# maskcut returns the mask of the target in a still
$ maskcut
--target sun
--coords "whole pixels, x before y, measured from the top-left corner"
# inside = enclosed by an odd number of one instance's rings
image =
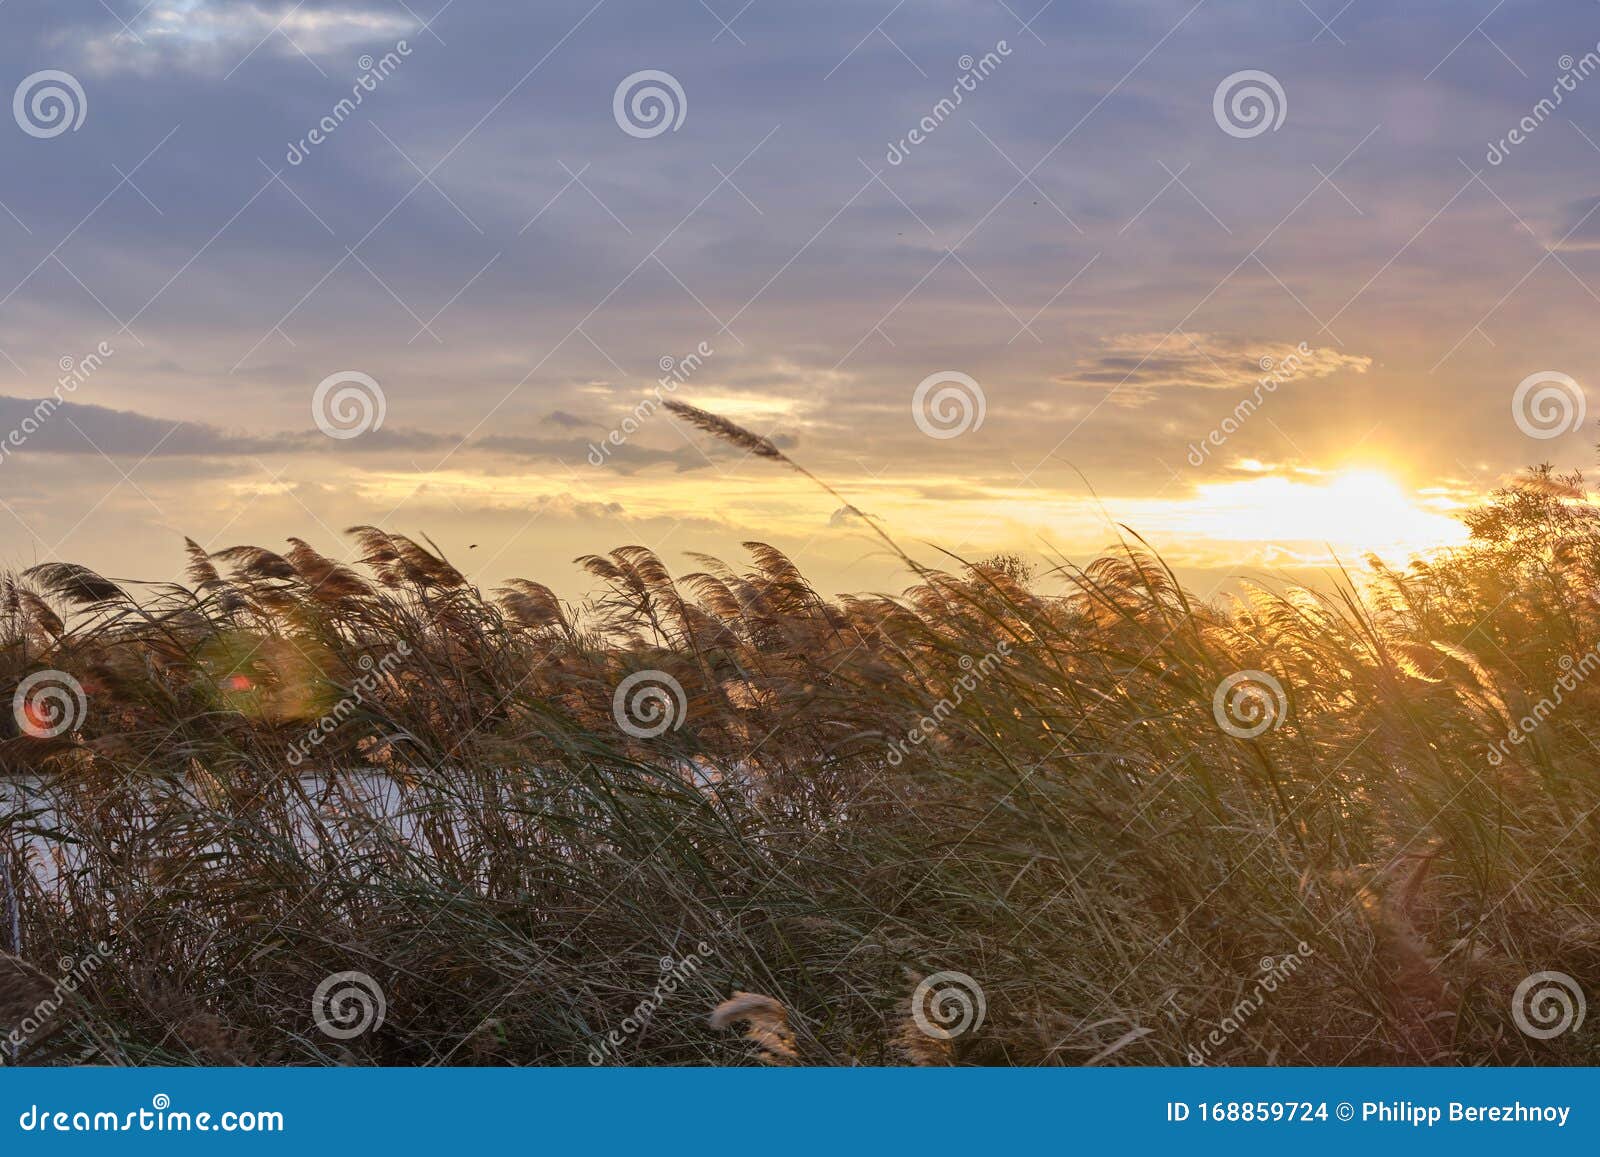
[[[1355,469],[1338,474],[1329,489],[1332,494],[1357,501],[1366,501],[1385,506],[1393,506],[1397,501],[1405,502],[1403,493],[1397,483],[1387,475],[1375,469]]]
[[[1362,467],[1319,476],[1272,474],[1244,480],[1201,484],[1191,500],[1175,504],[1170,514],[1169,529],[1221,543],[1259,543],[1257,550],[1325,560],[1329,550],[1342,557],[1358,557],[1373,553],[1390,562],[1403,562],[1415,554],[1460,543],[1468,536],[1463,524],[1436,509],[1428,509],[1384,471]]]

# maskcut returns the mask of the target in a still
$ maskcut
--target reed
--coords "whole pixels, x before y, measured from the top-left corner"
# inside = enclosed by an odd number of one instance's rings
[[[0,1016],[26,1017],[66,960],[109,946],[63,1008],[22,1036],[20,1061],[207,1064],[453,1063],[1176,1064],[1596,1063],[1592,1032],[1535,1040],[1514,1025],[1511,992],[1532,971],[1600,979],[1600,752],[1590,732],[1599,702],[1600,528],[1578,480],[1538,470],[1469,515],[1470,545],[1360,586],[1259,591],[1226,607],[1194,599],[1141,543],[1036,577],[1012,558],[917,568],[902,595],[823,598],[779,549],[753,541],[741,567],[706,558],[684,575],[638,545],[580,559],[597,593],[574,606],[531,579],[480,592],[432,546],[370,526],[352,529],[354,562],[336,562],[304,543],[191,553],[185,584],[125,584],[64,563],[37,567],[0,585],[0,691],[47,670],[75,678],[87,709],[59,736],[25,713],[0,713],[0,841],[20,913],[0,964]],[[318,1031],[310,1005],[320,982],[346,970],[367,973],[384,993],[383,1026],[347,1040]],[[954,970],[982,989],[983,1021],[949,1038],[924,1032],[912,1006],[924,978]],[[670,691],[653,701],[677,726],[620,726],[615,696],[624,679],[643,672]],[[1284,693],[1244,700],[1244,725],[1222,726],[1217,689],[1238,672],[1266,673]],[[756,436],[698,410],[691,422],[736,444]],[[657,1000],[665,965],[696,953]],[[749,451],[795,465],[759,439]]]

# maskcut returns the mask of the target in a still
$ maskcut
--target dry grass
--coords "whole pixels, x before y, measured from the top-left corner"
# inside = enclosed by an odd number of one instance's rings
[[[600,592],[576,608],[533,581],[482,594],[431,547],[369,527],[353,531],[359,561],[343,566],[296,540],[283,555],[252,547],[192,555],[187,585],[130,588],[71,566],[38,567],[0,591],[0,691],[43,668],[71,672],[87,693],[84,725],[51,740],[8,731],[0,760],[16,786],[0,799],[0,851],[19,886],[24,967],[0,970],[0,1011],[25,1003],[58,961],[106,940],[112,953],[27,1058],[149,1063],[585,1063],[592,1046],[631,1015],[673,958],[704,942],[713,951],[616,1049],[623,1063],[1179,1063],[1233,1013],[1269,958],[1311,946],[1301,967],[1207,1052],[1211,1063],[1595,1063],[1592,1031],[1533,1041],[1511,1023],[1510,990],[1539,968],[1600,978],[1600,750],[1592,737],[1600,680],[1578,680],[1532,734],[1494,765],[1488,749],[1600,640],[1600,527],[1569,481],[1538,474],[1472,516],[1472,546],[1361,591],[1264,593],[1230,609],[1198,603],[1140,548],[1032,580],[1008,561],[921,572],[904,596],[824,600],[777,549],[750,542],[751,563],[677,576],[639,546],[579,560]],[[957,969],[980,982],[988,1011],[980,1031],[924,1045],[907,1022],[908,978]],[[388,999],[383,1028],[346,1042],[322,1035],[310,1019],[311,993],[331,972],[368,972]],[[1255,740],[1228,735],[1213,718],[1212,691],[1239,670],[1268,671],[1287,691],[1288,717]],[[643,741],[616,726],[611,696],[626,674],[667,671],[687,694],[684,725]],[[297,765],[290,754],[326,712],[341,720]],[[905,742],[926,715],[938,723],[920,742]]]

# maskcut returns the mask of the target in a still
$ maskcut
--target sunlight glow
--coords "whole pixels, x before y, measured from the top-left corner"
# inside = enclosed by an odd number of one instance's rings
[[[1393,479],[1377,470],[1355,469],[1334,475],[1324,484],[1311,484],[1278,476],[1198,486],[1196,495],[1174,519],[1174,528],[1222,542],[1275,542],[1293,551],[1326,545],[1339,554],[1354,556],[1374,552],[1393,562],[1415,553],[1463,542],[1468,534],[1461,522],[1429,509],[1405,493]]]

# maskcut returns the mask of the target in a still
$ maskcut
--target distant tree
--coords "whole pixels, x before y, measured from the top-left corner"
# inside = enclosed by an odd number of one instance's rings
[[[1036,568],[1018,553],[999,553],[975,563],[973,569],[977,571],[1004,575],[1024,587],[1030,587],[1036,575]]]
[[[1600,510],[1590,500],[1581,471],[1558,475],[1551,464],[1545,463],[1532,468],[1510,484],[1494,489],[1487,503],[1461,515],[1474,540],[1483,545],[1508,547],[1520,555],[1526,553],[1545,554],[1576,538],[1589,536],[1600,529]]]

